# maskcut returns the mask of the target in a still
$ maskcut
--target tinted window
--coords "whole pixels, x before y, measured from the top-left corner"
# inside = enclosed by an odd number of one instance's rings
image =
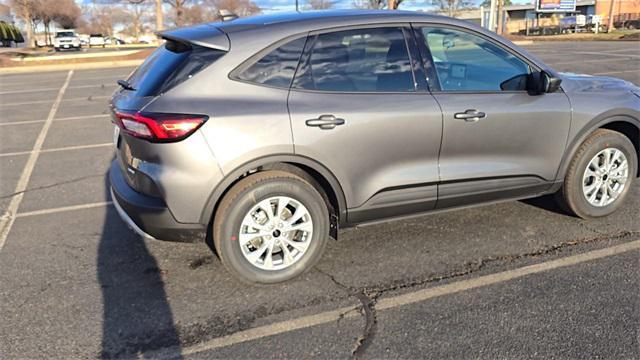
[[[136,96],[155,96],[167,91],[173,87],[191,77],[200,71],[223,55],[224,51],[207,48],[198,46],[194,46],[171,41],[168,41],[151,54],[145,61],[131,76],[128,80],[132,87],[136,89]]]
[[[423,28],[422,30],[432,56],[439,80],[440,89],[444,91],[488,91],[525,90],[525,81],[530,69],[526,63],[502,48],[478,36],[452,29],[438,28]]]
[[[306,36],[287,43],[270,52],[248,67],[239,71],[234,77],[241,80],[272,86],[289,88],[301,55],[306,40]]]
[[[307,43],[304,62],[294,82],[294,87],[304,89],[330,91],[361,92],[403,92],[414,91],[414,81],[408,52],[402,29],[398,28],[373,28],[371,29],[361,29],[321,34],[311,38]]]

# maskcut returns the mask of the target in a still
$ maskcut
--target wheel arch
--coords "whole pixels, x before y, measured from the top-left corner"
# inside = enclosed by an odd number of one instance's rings
[[[281,170],[289,172],[312,181],[312,185],[320,190],[328,204],[333,210],[338,219],[341,224],[346,222],[346,200],[341,185],[333,173],[323,165],[309,158],[299,155],[284,154],[280,155],[272,155],[253,160],[242,165],[227,174],[223,180],[218,184],[209,196],[204,209],[201,215],[201,223],[210,225],[219,204],[221,200],[230,188],[243,178],[257,172],[271,170]]]
[[[565,176],[572,158],[582,143],[595,131],[599,129],[607,129],[619,132],[626,136],[633,144],[640,161],[640,120],[628,115],[615,115],[613,116],[599,117],[592,120],[569,142],[559,168],[556,178],[561,181]],[[640,165],[636,176],[640,177]]]

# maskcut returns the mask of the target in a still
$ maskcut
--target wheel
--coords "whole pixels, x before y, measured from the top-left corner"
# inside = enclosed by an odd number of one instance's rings
[[[618,132],[604,129],[599,129],[584,141],[572,159],[564,181],[563,187],[558,194],[558,199],[562,207],[579,217],[586,219],[606,216],[612,214],[620,207],[627,195],[637,172],[638,161],[636,149],[627,137]]]
[[[215,215],[213,227],[214,246],[224,266],[236,277],[244,282],[265,284],[282,282],[294,278],[314,266],[321,257],[329,237],[329,211],[322,196],[310,183],[298,176],[282,171],[266,171],[251,175],[241,180],[229,190],[222,200]]]

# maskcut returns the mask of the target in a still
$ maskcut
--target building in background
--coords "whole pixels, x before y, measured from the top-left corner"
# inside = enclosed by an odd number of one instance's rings
[[[632,20],[638,20],[640,17],[640,0],[614,0],[613,9],[614,23],[623,23]],[[611,0],[597,0],[595,8],[596,14],[602,16],[605,22],[608,23],[609,13],[611,5]]]
[[[504,33],[509,34],[552,34],[577,31],[594,31],[596,26],[601,32],[608,24],[609,13],[612,0],[538,0],[531,4],[515,4],[504,7],[503,25]],[[640,28],[637,24],[640,17],[640,0],[614,0],[613,12],[615,28]],[[490,8],[482,7],[478,10],[465,10],[460,12],[459,18],[475,22],[489,29]],[[497,23],[491,31],[496,31]]]

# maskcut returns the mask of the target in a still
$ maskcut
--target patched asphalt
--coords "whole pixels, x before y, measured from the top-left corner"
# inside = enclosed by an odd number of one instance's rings
[[[110,205],[17,218],[0,255],[0,352],[3,358],[63,358],[118,357],[153,354],[159,349],[171,349],[164,354],[177,356],[194,344],[250,328],[347,306],[360,307],[363,293],[374,301],[387,297],[640,239],[640,186],[636,184],[626,205],[612,217],[586,222],[563,214],[548,197],[461,210],[342,231],[338,242],[331,242],[319,265],[297,280],[282,285],[250,287],[233,280],[207,246],[143,240],[127,228]],[[376,358],[639,358],[638,327],[640,253],[635,251],[375,313],[375,318],[360,316],[190,355],[195,358],[341,358],[353,355]],[[20,213],[110,201],[106,173],[114,152],[110,146],[40,153],[20,208]],[[75,71],[42,147],[46,150],[109,143],[112,135],[105,98],[115,89],[113,82],[131,72],[130,67]],[[543,42],[526,48],[560,71],[604,73],[640,84],[640,42]],[[0,75],[0,104],[0,123],[45,120],[68,72]],[[44,122],[0,126],[0,154],[31,150]],[[29,155],[0,156],[0,209],[5,210]],[[367,321],[376,325],[365,334]]]

